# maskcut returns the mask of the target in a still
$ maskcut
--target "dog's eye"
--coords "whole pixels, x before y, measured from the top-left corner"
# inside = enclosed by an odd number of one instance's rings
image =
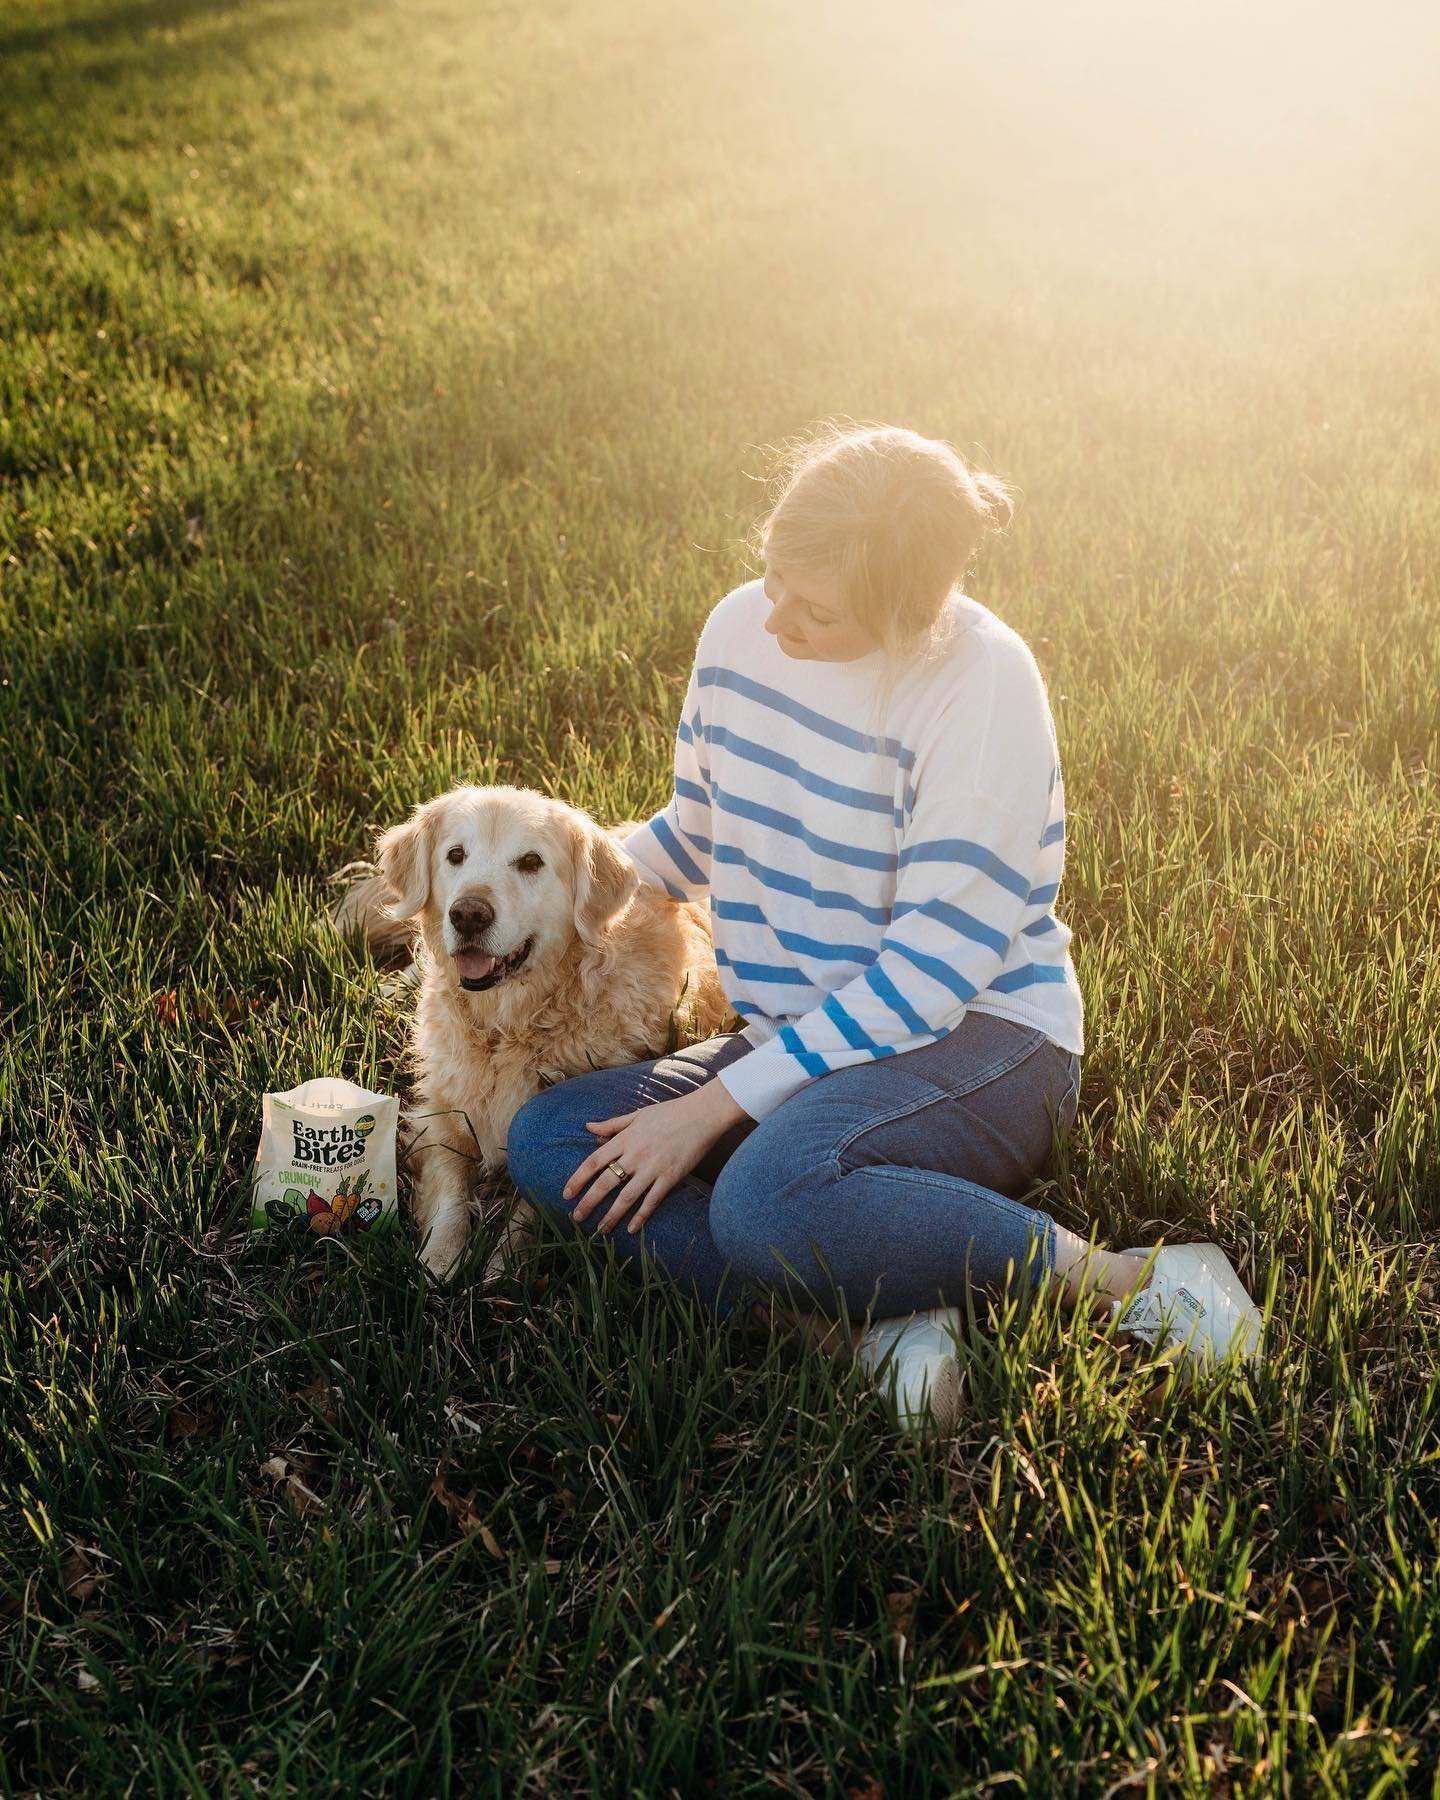
[[[519,871],[527,874],[537,872],[544,866],[542,857],[538,853],[528,852],[516,859],[514,865]]]
[[[447,851],[447,860],[450,864],[458,866],[464,862],[466,857],[466,851],[462,845],[454,845]]]

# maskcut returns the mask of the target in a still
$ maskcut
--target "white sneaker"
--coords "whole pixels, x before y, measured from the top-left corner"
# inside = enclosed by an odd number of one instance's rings
[[[1168,1343],[1189,1374],[1210,1368],[1230,1355],[1256,1365],[1261,1357],[1262,1316],[1225,1254],[1214,1244],[1203,1243],[1160,1248],[1154,1255],[1149,1283],[1112,1307],[1117,1328],[1158,1347]],[[1152,1251],[1138,1248],[1126,1254],[1148,1258]]]
[[[957,1309],[940,1308],[878,1321],[863,1334],[856,1351],[863,1365],[892,1399],[902,1431],[917,1431],[930,1418],[943,1433],[952,1429],[959,1411],[960,1379],[952,1328],[959,1329],[964,1315]]]

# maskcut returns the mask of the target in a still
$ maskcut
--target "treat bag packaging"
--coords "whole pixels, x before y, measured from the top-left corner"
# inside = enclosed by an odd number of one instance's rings
[[[323,1077],[309,1080],[288,1091],[264,1095],[263,1122],[252,1188],[252,1229],[283,1227],[303,1234],[356,1236],[392,1226],[396,1218],[396,1142],[399,1100],[371,1092],[345,1079]]]

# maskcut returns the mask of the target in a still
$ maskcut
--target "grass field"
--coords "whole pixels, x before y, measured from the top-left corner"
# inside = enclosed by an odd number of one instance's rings
[[[8,1794],[485,1794],[1440,1793],[1440,773],[1440,263],[1433,21],[1420,7],[980,8],[445,0],[4,0],[0,129],[0,1234],[0,1782]],[[1081,1116],[1044,1205],[1111,1241],[1214,1236],[1273,1307],[1266,1370],[1193,1394],[1048,1307],[981,1309],[967,1346],[968,1414],[951,1446],[905,1447],[861,1384],[794,1341],[723,1327],[559,1244],[496,1295],[425,1291],[405,1241],[300,1254],[241,1229],[262,1093],[324,1070],[403,1090],[404,1017],[355,953],[314,933],[328,872],[454,779],[532,783],[614,819],[658,807],[693,638],[709,606],[747,573],[741,542],[763,499],[768,444],[834,412],[942,434],[1022,489],[1021,512],[972,587],[1032,642],[1052,688],[1071,811],[1064,912],[1090,1010]]]

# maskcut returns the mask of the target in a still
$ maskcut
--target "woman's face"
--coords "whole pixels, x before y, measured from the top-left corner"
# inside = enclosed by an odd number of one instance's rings
[[[766,559],[764,590],[773,606],[764,627],[776,637],[784,653],[799,660],[852,661],[879,648],[878,640],[861,622],[845,615],[836,583],[823,577],[784,569]]]

